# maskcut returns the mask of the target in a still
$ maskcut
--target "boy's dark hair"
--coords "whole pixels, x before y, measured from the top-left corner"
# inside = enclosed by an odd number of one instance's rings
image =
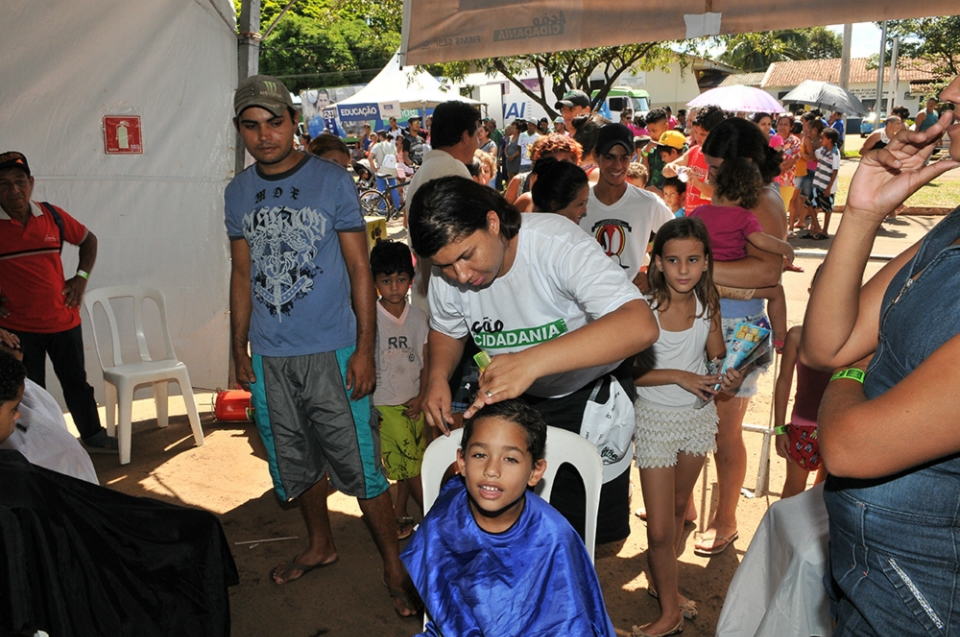
[[[667,112],[662,108],[656,108],[649,111],[646,115],[644,120],[645,124],[655,123],[662,120],[666,121],[668,118]]]
[[[763,185],[761,174],[754,162],[738,157],[725,159],[719,168],[714,179],[714,193],[719,196],[730,201],[739,201],[740,206],[747,209],[752,209],[758,204]]]
[[[725,111],[718,106],[714,105],[708,105],[698,110],[696,115],[693,120],[692,125],[698,126],[708,132],[712,131],[719,123],[730,117],[730,114]]]
[[[465,102],[457,100],[452,100],[438,105],[434,110],[431,128],[432,148],[445,148],[454,146],[460,142],[464,132],[474,136],[480,121],[480,113],[475,107]]]
[[[588,183],[587,174],[578,166],[569,162],[559,161],[552,156],[541,157],[534,165],[533,172],[538,176],[531,190],[534,204],[539,211],[548,212],[556,212],[568,206]]]
[[[484,406],[470,418],[464,421],[461,445],[462,452],[466,455],[468,446],[473,433],[475,423],[488,418],[500,418],[515,423],[524,430],[528,450],[535,464],[544,458],[547,433],[547,425],[540,412],[519,399],[512,399]]]
[[[831,128],[825,128],[822,134],[831,140],[833,146],[837,146],[839,142],[839,133],[835,128],[829,127]]]
[[[795,121],[792,126],[791,133],[798,136],[802,134],[803,128],[801,121]]]
[[[677,192],[682,195],[685,193],[686,188],[686,184],[679,179],[675,177],[665,178],[662,185],[662,190],[669,186],[676,188]]]
[[[412,278],[415,273],[410,250],[404,243],[387,240],[382,240],[373,247],[370,254],[371,270],[375,278],[381,275],[391,275],[397,273],[405,273]]]
[[[413,250],[420,256],[430,258],[443,248],[453,242],[487,228],[487,212],[494,211],[500,219],[500,237],[508,241],[518,234],[521,223],[521,214],[494,189],[463,177],[453,176],[429,181],[418,189],[410,205],[409,224]]]
[[[0,402],[7,402],[16,399],[20,390],[24,385],[26,374],[26,370],[23,364],[11,354],[0,349]]]

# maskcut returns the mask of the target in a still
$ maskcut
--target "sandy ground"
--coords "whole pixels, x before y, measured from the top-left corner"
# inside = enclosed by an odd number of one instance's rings
[[[209,510],[219,515],[239,569],[241,583],[230,590],[233,634],[239,637],[343,635],[409,636],[417,633],[418,622],[397,618],[381,581],[381,562],[354,500],[335,493],[329,500],[332,526],[340,558],[335,565],[308,574],[301,580],[279,588],[268,580],[271,567],[299,552],[304,542],[304,527],[297,507],[279,503],[273,493],[266,467],[264,448],[252,423],[216,423],[211,416],[211,394],[199,394],[206,444],[196,448],[179,397],[173,398],[170,427],[158,429],[150,399],[136,404],[131,464],[121,467],[114,456],[93,457],[102,483],[111,489]],[[680,560],[680,591],[700,604],[700,618],[687,624],[685,636],[713,635],[728,585],[764,512],[777,498],[784,477],[783,461],[772,452],[770,475],[771,493],[765,497],[741,498],[739,509],[739,539],[731,549],[711,559],[693,556],[691,537]],[[617,627],[626,629],[656,618],[656,601],[646,594],[647,572],[645,525],[632,515],[630,536],[619,552],[598,546],[597,568],[611,618]],[[830,242],[794,240],[805,273],[784,273],[791,324],[802,322],[810,277]],[[908,217],[884,228],[873,253],[893,256],[909,246],[938,221],[940,217]],[[769,423],[773,380],[772,371],[762,378],[759,395],[751,402],[746,422],[762,425]],[[745,433],[749,462],[745,488],[756,489],[762,434]],[[716,475],[711,464],[707,474],[707,508],[712,507]],[[639,481],[634,469],[633,508],[642,506]],[[868,264],[868,277],[883,265],[879,261]],[[695,496],[697,504],[705,496],[698,484]]]

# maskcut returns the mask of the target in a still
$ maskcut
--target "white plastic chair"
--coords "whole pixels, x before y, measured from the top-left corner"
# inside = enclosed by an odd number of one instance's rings
[[[603,481],[603,465],[595,446],[577,434],[561,429],[548,426],[545,454],[547,466],[545,474],[534,490],[544,499],[549,501],[557,470],[564,464],[571,464],[580,474],[586,490],[585,530],[585,545],[592,563],[594,559],[594,552],[600,492]],[[450,436],[441,436],[430,444],[425,453],[421,468],[421,476],[425,514],[429,511],[439,494],[442,478],[447,469],[456,459],[456,451],[461,445],[462,429],[452,430]]]
[[[180,387],[197,447],[203,445],[204,441],[197,405],[190,382],[186,366],[176,358],[166,320],[164,295],[159,290],[137,285],[105,287],[86,292],[82,301],[90,318],[96,349],[103,372],[106,403],[107,432],[114,436],[115,411],[119,405],[119,426],[118,436],[120,464],[129,464],[131,456],[132,403],[137,386],[152,384],[156,409],[158,426],[165,427],[169,424],[168,411],[168,382],[175,381]],[[131,298],[133,302],[133,326],[137,339],[139,358],[134,362],[125,363],[122,357],[119,325],[110,300]],[[143,303],[149,297],[157,307],[166,350],[161,360],[153,360],[148,347],[143,320]],[[94,310],[98,304],[103,308],[112,338],[113,361],[107,360],[98,335],[98,317]]]

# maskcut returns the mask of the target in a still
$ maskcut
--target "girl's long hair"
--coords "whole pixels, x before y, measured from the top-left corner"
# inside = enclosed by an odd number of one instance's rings
[[[676,239],[693,239],[700,242],[704,248],[704,254],[707,261],[707,268],[694,289],[695,293],[703,308],[698,317],[702,317],[705,313],[711,320],[719,311],[720,297],[713,280],[713,260],[709,234],[705,225],[701,219],[693,217],[680,217],[667,222],[657,231],[650,257],[650,263],[647,274],[651,298],[651,306],[653,310],[663,311],[669,306],[671,291],[664,275],[655,265],[656,256],[662,259],[664,247],[667,242]]]

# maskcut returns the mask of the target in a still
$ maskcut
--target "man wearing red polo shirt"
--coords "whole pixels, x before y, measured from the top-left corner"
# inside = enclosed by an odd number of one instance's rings
[[[41,387],[45,386],[45,356],[49,356],[62,387],[65,400],[88,452],[117,453],[117,439],[109,436],[100,424],[93,388],[86,381],[79,305],[97,254],[97,237],[60,208],[31,200],[34,183],[25,155],[17,152],[0,153],[0,326],[19,336],[28,377]],[[79,265],[75,276],[65,281],[60,253],[64,242],[79,246]]]

